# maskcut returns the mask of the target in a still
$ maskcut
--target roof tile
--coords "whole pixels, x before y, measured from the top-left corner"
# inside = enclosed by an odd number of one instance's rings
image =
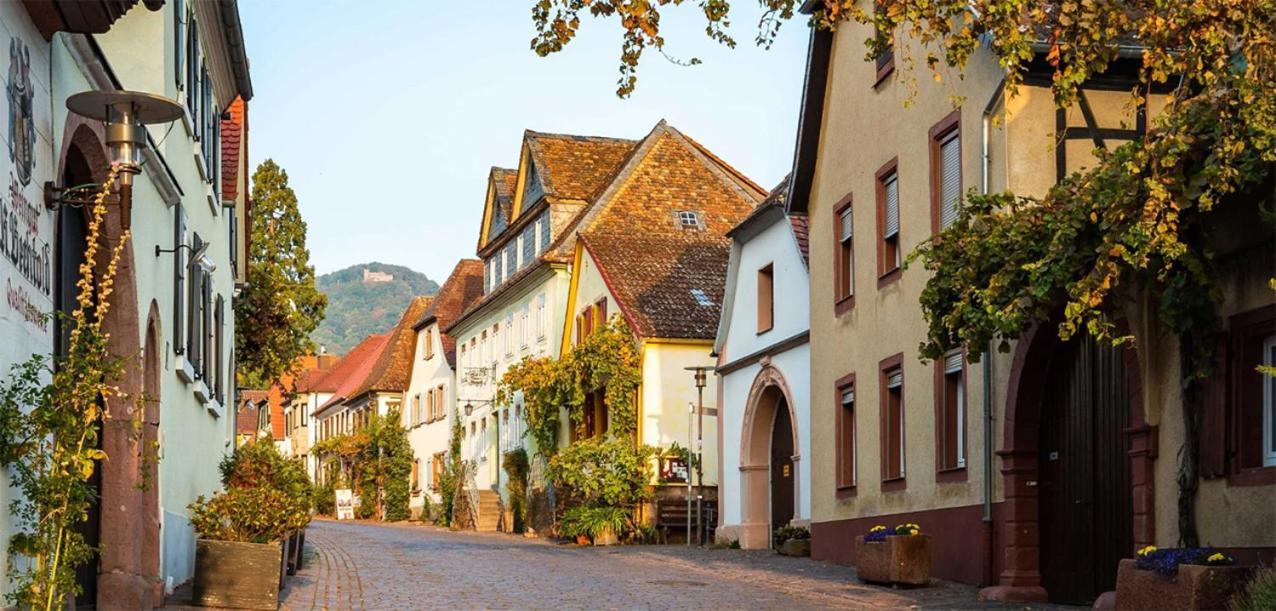
[[[435,321],[440,329],[446,329],[460,316],[469,305],[482,297],[484,272],[482,262],[477,259],[461,259],[436,294],[432,303],[416,325],[418,329]],[[456,339],[452,336],[444,332],[441,336],[445,357],[450,367],[455,368]]]

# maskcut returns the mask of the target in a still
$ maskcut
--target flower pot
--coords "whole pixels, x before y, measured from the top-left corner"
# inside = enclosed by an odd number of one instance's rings
[[[1225,609],[1231,597],[1252,579],[1253,567],[1223,566],[1179,565],[1175,576],[1165,576],[1154,571],[1139,569],[1134,559],[1124,559],[1120,562],[1117,579],[1116,609]]]
[[[579,545],[591,545],[591,540],[588,535],[576,535],[576,543]]]
[[[931,539],[929,535],[889,535],[882,541],[868,541],[863,537],[855,538],[855,565],[858,577],[865,582],[920,586],[927,585],[930,577]]]
[[[788,539],[776,550],[781,555],[797,557],[806,557],[810,555],[810,539]]]
[[[284,558],[282,544],[278,541],[266,544],[206,540],[201,538],[197,543],[195,568],[193,580],[193,601],[199,606],[248,609],[275,610],[278,604]]]
[[[599,546],[603,546],[616,545],[618,542],[618,538],[614,530],[607,528],[602,530],[593,537],[592,545]]]

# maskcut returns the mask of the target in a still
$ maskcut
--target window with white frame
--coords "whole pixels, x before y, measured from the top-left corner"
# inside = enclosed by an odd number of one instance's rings
[[[513,331],[514,319],[514,314],[512,311],[507,313],[504,336],[505,342],[505,352],[506,356],[512,356],[515,348],[515,339]]]
[[[538,335],[538,339],[545,339],[547,332],[548,322],[546,312],[547,297],[544,293],[538,294],[536,305],[536,328]]]
[[[524,304],[521,311],[519,328],[520,334],[520,347],[526,349],[529,344],[529,333],[530,311],[530,304]]]

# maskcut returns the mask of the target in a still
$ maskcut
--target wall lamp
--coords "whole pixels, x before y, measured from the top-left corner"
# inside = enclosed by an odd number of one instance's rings
[[[119,168],[120,202],[125,228],[132,224],[130,215],[133,176],[141,172],[141,152],[146,143],[147,133],[143,125],[172,122],[184,115],[181,105],[170,99],[149,93],[128,91],[89,91],[75,94],[66,99],[66,107],[70,112],[83,117],[104,122],[106,143],[109,151],[109,162]],[[60,204],[81,205],[92,200],[92,194],[101,186],[92,184],[61,188],[46,183],[45,203],[51,210]]]
[[[157,244],[155,248],[155,254],[157,258],[163,253],[176,253],[183,249],[188,249],[193,262],[204,272],[210,274],[216,270],[216,265],[208,255],[208,249],[212,242],[206,242],[196,247],[186,244],[180,244],[171,249],[163,249]]]

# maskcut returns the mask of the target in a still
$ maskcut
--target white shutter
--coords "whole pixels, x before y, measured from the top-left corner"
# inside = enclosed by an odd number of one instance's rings
[[[962,368],[962,352],[959,350],[948,353],[944,358],[944,373],[960,372]]]
[[[960,137],[958,132],[954,131],[940,144],[940,200],[941,228],[947,228],[958,219],[961,192]]]
[[[898,388],[902,386],[903,377],[902,372],[897,370],[889,374],[887,381],[887,388]]]
[[[853,236],[853,226],[852,209],[849,207],[841,213],[840,220],[840,241],[845,242],[851,240]]]
[[[899,207],[898,178],[896,174],[893,174],[886,179],[884,186],[885,196],[885,226],[884,237],[889,238],[898,234],[899,230]]]

